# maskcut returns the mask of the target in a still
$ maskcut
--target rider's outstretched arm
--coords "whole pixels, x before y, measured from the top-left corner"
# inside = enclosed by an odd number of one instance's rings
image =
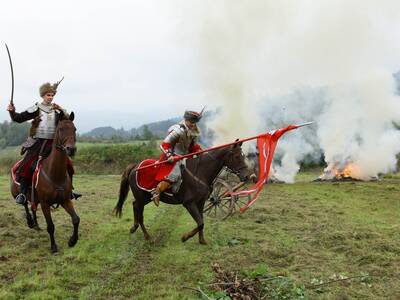
[[[22,123],[26,121],[31,120],[38,116],[38,109],[34,110],[34,108],[30,108],[20,113],[17,113],[14,106],[8,108],[9,113],[12,120],[13,121],[18,123]]]

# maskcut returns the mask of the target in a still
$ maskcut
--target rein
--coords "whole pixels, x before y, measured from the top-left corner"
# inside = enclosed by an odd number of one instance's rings
[[[55,147],[56,149],[62,152],[66,155],[67,155],[67,151],[66,147],[62,144],[57,144]]]
[[[200,155],[194,167],[194,172],[190,171],[186,166],[185,169],[189,176],[190,176],[198,183],[209,190],[210,190],[212,185],[214,184],[215,180],[218,176],[218,173],[210,185],[207,184],[202,180],[196,176],[198,169],[199,166],[203,161],[204,156]],[[216,157],[209,152],[206,152],[206,156],[207,155],[214,161],[220,161],[224,164],[226,165],[226,156],[233,153],[233,149],[231,149],[225,153],[221,159],[216,158]],[[244,166],[238,169],[238,172],[231,170],[233,173],[238,174],[240,170],[241,170],[247,167],[246,166],[245,164]],[[233,157],[230,158],[233,159]]]

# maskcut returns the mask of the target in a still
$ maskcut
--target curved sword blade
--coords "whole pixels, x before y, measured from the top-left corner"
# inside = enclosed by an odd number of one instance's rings
[[[11,93],[10,104],[13,104],[14,87],[14,75],[12,61],[9,49],[6,43],[5,42],[6,49],[8,54],[11,71],[12,85]]]

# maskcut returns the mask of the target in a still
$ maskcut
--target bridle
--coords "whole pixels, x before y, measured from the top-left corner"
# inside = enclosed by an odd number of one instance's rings
[[[221,157],[223,158],[217,158],[210,152],[206,152],[205,154],[209,156],[212,160],[217,161],[222,161],[225,166],[228,169],[234,174],[239,176],[239,175],[242,170],[247,168],[246,164],[244,162],[243,165],[239,167],[234,170],[228,165],[233,165],[234,154],[235,148],[231,148]],[[201,162],[203,155],[200,155],[199,159],[196,164],[194,170],[195,175],[197,172],[198,167]],[[229,156],[228,160],[227,156]]]
[[[225,167],[231,171],[233,173],[237,175],[239,175],[243,169],[246,169],[247,167],[245,163],[243,163],[243,165],[238,167],[234,170],[232,167],[235,153],[233,152],[237,149],[233,148],[232,148],[225,154],[222,160],[223,160]],[[227,158],[228,154],[231,154],[228,159]],[[243,155],[242,151],[241,154],[242,155]]]
[[[67,154],[67,150],[66,147],[62,144],[56,144],[55,147],[56,149],[64,153],[65,154]]]
[[[56,141],[55,148],[63,153],[63,154],[68,155],[67,147],[65,145],[66,141],[68,137],[64,138],[60,143],[60,136],[59,138],[60,132],[59,134],[60,129],[61,128],[57,127],[56,135],[55,143]]]

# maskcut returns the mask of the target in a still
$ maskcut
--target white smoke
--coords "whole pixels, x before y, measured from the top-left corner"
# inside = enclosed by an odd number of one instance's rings
[[[360,169],[359,178],[364,178],[393,170],[396,164],[395,154],[400,152],[400,136],[391,123],[400,120],[400,98],[394,94],[395,89],[392,73],[399,70],[400,61],[400,1],[333,1],[327,0],[279,1],[259,0],[235,2],[234,1],[198,1],[199,5],[186,12],[193,27],[187,30],[198,54],[199,69],[210,104],[221,107],[222,114],[208,125],[218,134],[217,143],[251,135],[293,123],[318,121],[313,127],[299,129],[286,134],[278,144],[277,154],[281,159],[274,175],[290,183],[299,169],[299,162],[305,159],[317,160],[323,154],[327,163],[342,163],[352,160]]]

